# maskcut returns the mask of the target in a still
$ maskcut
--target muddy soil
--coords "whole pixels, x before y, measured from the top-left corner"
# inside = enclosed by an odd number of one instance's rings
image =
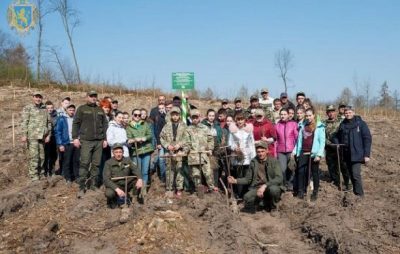
[[[87,192],[82,200],[76,199],[77,186],[68,187],[63,179],[56,177],[31,184],[27,177],[27,159],[23,143],[19,142],[19,132],[20,112],[23,106],[30,102],[30,91],[17,88],[15,100],[13,87],[0,87],[0,136],[2,140],[0,150],[0,253],[269,253],[400,253],[399,168],[400,168],[399,149],[400,120],[367,119],[373,135],[373,150],[371,163],[362,172],[365,190],[365,198],[360,200],[351,193],[340,192],[330,183],[322,180],[319,198],[315,203],[295,199],[289,192],[283,195],[277,216],[273,217],[267,212],[260,211],[255,214],[235,213],[228,207],[223,193],[206,194],[203,200],[186,192],[181,200],[173,199],[172,205],[166,202],[163,189],[155,175],[144,204],[132,203],[128,223],[120,224],[120,209],[110,209],[106,207],[106,201],[102,190]],[[78,105],[83,101],[84,93],[66,93],[58,91],[43,91],[46,95],[56,101],[67,95],[75,98]],[[141,105],[152,101],[141,101],[125,96],[116,96],[125,110]],[[12,147],[12,112],[17,130],[15,148]],[[321,164],[322,174],[326,174],[326,166]]]

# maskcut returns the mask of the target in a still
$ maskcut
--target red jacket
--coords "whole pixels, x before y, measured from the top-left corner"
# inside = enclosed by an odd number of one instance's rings
[[[275,128],[271,121],[267,120],[269,119],[264,119],[263,122],[257,122],[255,119],[252,123],[254,127],[253,132],[254,138],[256,142],[260,140],[263,137],[269,138],[273,138],[275,142],[277,135],[276,130]],[[268,147],[268,152],[270,156],[276,157],[275,147],[274,143],[270,143]]]
[[[292,152],[295,146],[297,140],[298,134],[298,124],[294,121],[290,121],[284,122],[280,120],[276,125],[277,137],[277,144],[276,151],[279,153],[283,153]]]

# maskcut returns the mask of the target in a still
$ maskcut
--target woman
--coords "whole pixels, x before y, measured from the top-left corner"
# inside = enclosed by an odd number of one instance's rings
[[[114,118],[115,119],[110,121],[107,131],[107,142],[110,147],[114,146],[113,145],[118,143],[123,145],[123,156],[125,157],[129,157],[129,152],[127,144],[127,134],[124,125],[124,115],[121,111],[117,111],[115,114]]]
[[[103,182],[103,177],[102,179],[104,166],[106,161],[111,158],[111,149],[109,145],[106,146],[108,147],[103,148],[102,153],[102,157],[101,162],[99,168],[99,175],[97,181],[97,185],[100,186],[101,186]],[[102,109],[106,116],[108,122],[110,121],[111,117],[111,103],[108,99],[104,98],[99,103],[99,105]]]
[[[247,123],[243,113],[239,113],[235,115],[235,123],[231,123],[229,126],[230,131],[228,144],[232,151],[234,155],[233,160],[234,169],[231,174],[236,178],[244,177],[252,159],[256,156],[255,147],[255,143],[253,133],[253,126],[251,123]],[[247,190],[247,186],[237,185],[237,190],[236,194],[242,197]]]
[[[310,99],[309,98],[305,98],[303,104],[303,106],[305,109],[306,110],[310,108],[313,108],[313,105]]]
[[[293,121],[292,120],[294,121],[295,119],[295,109],[291,107],[288,108],[288,112],[289,120]]]
[[[316,200],[318,196],[319,182],[319,163],[322,157],[324,157],[325,137],[325,125],[315,118],[315,114],[314,109],[310,108],[305,111],[306,121],[300,127],[297,142],[292,154],[293,155],[298,157],[297,169],[295,173],[295,180],[297,183],[297,189],[295,192],[300,199],[303,199],[307,184],[310,179],[309,175],[312,175],[313,181],[313,192],[311,198],[312,202]]]
[[[297,108],[296,112],[296,116],[298,127],[299,129],[302,124],[303,124],[305,117],[305,110],[303,106],[301,106]]]
[[[152,133],[150,125],[145,121],[141,117],[141,109],[134,109],[132,112],[132,120],[129,124],[126,130],[127,134],[128,142],[131,146],[131,157],[132,161],[136,162],[140,170],[141,170],[144,186],[146,186],[148,182],[148,178],[150,162],[151,155],[154,150],[152,139]],[[144,187],[142,191],[146,189]]]
[[[291,155],[297,140],[298,134],[298,126],[296,122],[290,120],[289,115],[289,109],[282,108],[280,112],[280,118],[279,122],[275,126],[277,134],[276,145],[277,156],[280,164],[283,176],[284,182],[285,187],[286,186],[287,190],[292,190],[293,186],[293,175],[291,171],[287,171],[288,165],[290,161]]]

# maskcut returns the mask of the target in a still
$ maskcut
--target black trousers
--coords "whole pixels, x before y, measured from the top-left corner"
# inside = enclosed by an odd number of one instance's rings
[[[361,162],[352,162],[348,160],[345,161],[350,177],[351,181],[353,185],[353,192],[354,194],[359,196],[363,196],[364,194],[361,176]]]
[[[56,161],[58,156],[57,151],[57,147],[54,136],[52,136],[49,142],[44,144],[44,150],[45,154],[44,163],[43,169],[44,167],[44,172],[46,176],[50,176],[54,174],[54,170],[55,164]]]
[[[320,179],[319,178],[319,161],[317,162],[314,161],[314,158],[311,158],[311,163],[310,160],[310,155],[307,155],[301,154],[298,158],[297,170],[295,172],[296,190],[295,191],[299,193],[305,193],[311,176],[312,176],[314,188],[313,193],[318,193]]]
[[[62,153],[63,159],[63,166],[62,164],[63,171],[62,171],[64,178],[68,181],[75,181],[79,176],[79,167],[80,153],[80,149],[75,147],[73,144],[69,144],[64,146],[66,150]]]

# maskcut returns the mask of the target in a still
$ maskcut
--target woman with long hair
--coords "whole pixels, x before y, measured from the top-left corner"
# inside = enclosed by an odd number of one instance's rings
[[[293,175],[291,171],[287,171],[288,165],[291,159],[291,154],[293,150],[297,140],[298,134],[298,126],[296,122],[289,119],[289,109],[282,108],[280,112],[280,118],[279,122],[275,126],[277,134],[276,145],[277,156],[279,161],[283,176],[284,182],[283,182],[287,190],[292,190],[293,186]]]
[[[132,112],[132,120],[129,124],[126,130],[127,132],[128,143],[131,145],[131,158],[138,166],[141,171],[144,186],[148,186],[147,185],[149,178],[149,173],[150,161],[151,155],[154,149],[152,138],[152,133],[150,125],[145,121],[141,117],[141,109],[134,109]],[[146,188],[141,189],[145,191],[146,191]]]
[[[295,173],[295,180],[297,183],[295,193],[302,200],[311,175],[313,180],[313,192],[311,198],[312,202],[316,200],[318,196],[319,182],[319,164],[322,157],[324,157],[325,139],[325,125],[316,118],[314,109],[310,108],[305,111],[305,122],[300,127],[297,142],[292,154],[298,158],[297,169]]]

